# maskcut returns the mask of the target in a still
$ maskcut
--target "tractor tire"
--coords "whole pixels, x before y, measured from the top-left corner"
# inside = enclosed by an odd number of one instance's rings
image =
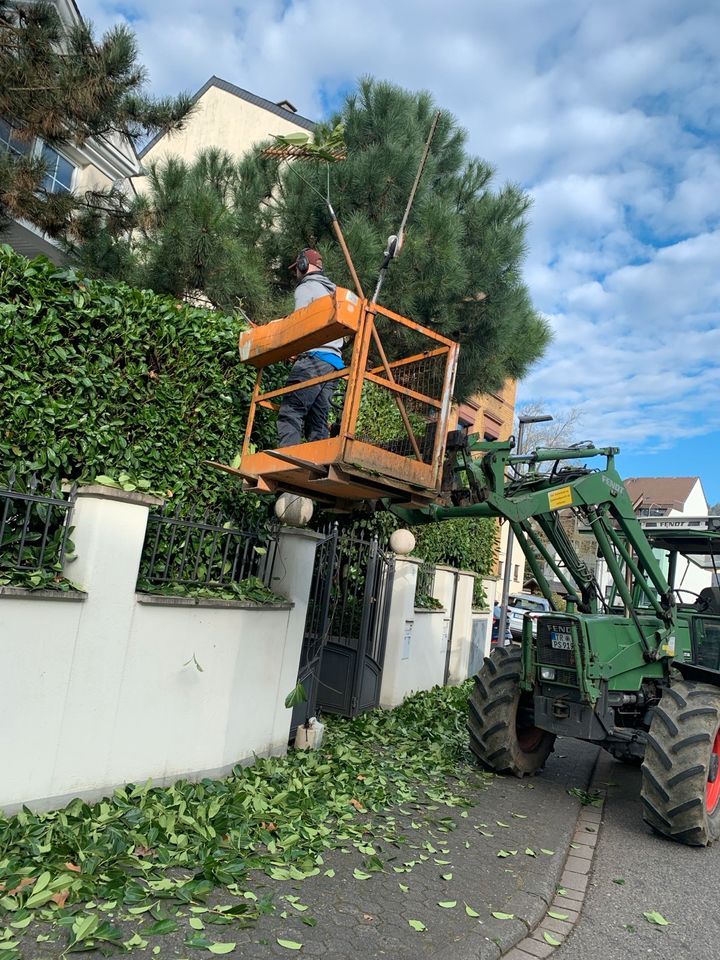
[[[541,769],[554,747],[555,735],[535,726],[532,695],[521,690],[519,686],[521,654],[519,645],[512,644],[506,647],[496,647],[484,661],[484,665],[474,679],[474,687],[469,704],[468,726],[471,750],[483,765],[495,772],[512,774],[518,777],[534,774]]]
[[[660,703],[653,711],[642,770],[642,799],[644,819],[654,831],[666,837],[692,846],[705,846],[720,838],[720,689],[707,684],[677,681],[663,691]]]

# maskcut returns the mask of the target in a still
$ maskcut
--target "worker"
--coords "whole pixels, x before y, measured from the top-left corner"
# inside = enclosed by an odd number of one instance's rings
[[[310,441],[324,439],[329,436],[328,417],[337,381],[329,381],[293,391],[282,396],[277,423],[279,448],[300,443],[304,438]],[[304,248],[290,266],[298,281],[294,294],[296,310],[306,306],[318,299],[334,293],[337,286],[324,275],[322,255],[316,249]],[[291,369],[287,385],[303,382],[345,367],[341,354],[344,341],[340,338],[303,353],[296,360]]]

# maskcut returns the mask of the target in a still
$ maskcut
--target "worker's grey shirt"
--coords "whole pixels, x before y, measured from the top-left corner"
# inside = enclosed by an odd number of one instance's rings
[[[295,310],[308,305],[314,301],[333,293],[337,286],[321,272],[313,272],[306,275],[298,284],[294,292],[295,304]],[[344,340],[340,338],[322,345],[315,349],[330,351],[340,356]]]

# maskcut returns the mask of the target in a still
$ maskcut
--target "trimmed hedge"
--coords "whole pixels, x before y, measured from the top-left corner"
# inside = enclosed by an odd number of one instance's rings
[[[136,485],[182,499],[231,508],[241,500],[245,509],[260,502],[241,494],[239,484],[203,464],[209,458],[231,463],[241,446],[254,376],[253,371],[238,361],[237,338],[243,322],[237,318],[175,302],[173,298],[121,284],[90,280],[41,258],[29,261],[4,245],[0,250],[0,477],[14,468],[19,474],[37,472],[44,487],[56,476],[90,482],[97,476],[127,474]],[[261,418],[258,429],[265,431],[275,429]]]

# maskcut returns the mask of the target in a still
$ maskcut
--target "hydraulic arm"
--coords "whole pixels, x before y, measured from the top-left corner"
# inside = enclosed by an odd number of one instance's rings
[[[613,464],[617,448],[580,447],[541,449],[525,455],[512,455],[513,441],[482,441],[472,436],[449,444],[450,462],[444,473],[451,502],[409,510],[391,504],[390,509],[408,523],[418,524],[460,517],[490,517],[508,520],[542,592],[552,604],[554,594],[542,568],[545,562],[579,611],[593,615],[606,607],[594,575],[578,554],[560,521],[559,510],[572,510],[584,521],[612,578],[617,593],[636,628],[645,658],[652,661],[671,654],[675,623],[675,602],[670,586],[635,514],[632,503]],[[633,590],[660,621],[660,628],[649,638],[638,617]],[[604,469],[589,469],[584,462],[604,456]],[[550,470],[541,471],[539,464],[554,463]]]

